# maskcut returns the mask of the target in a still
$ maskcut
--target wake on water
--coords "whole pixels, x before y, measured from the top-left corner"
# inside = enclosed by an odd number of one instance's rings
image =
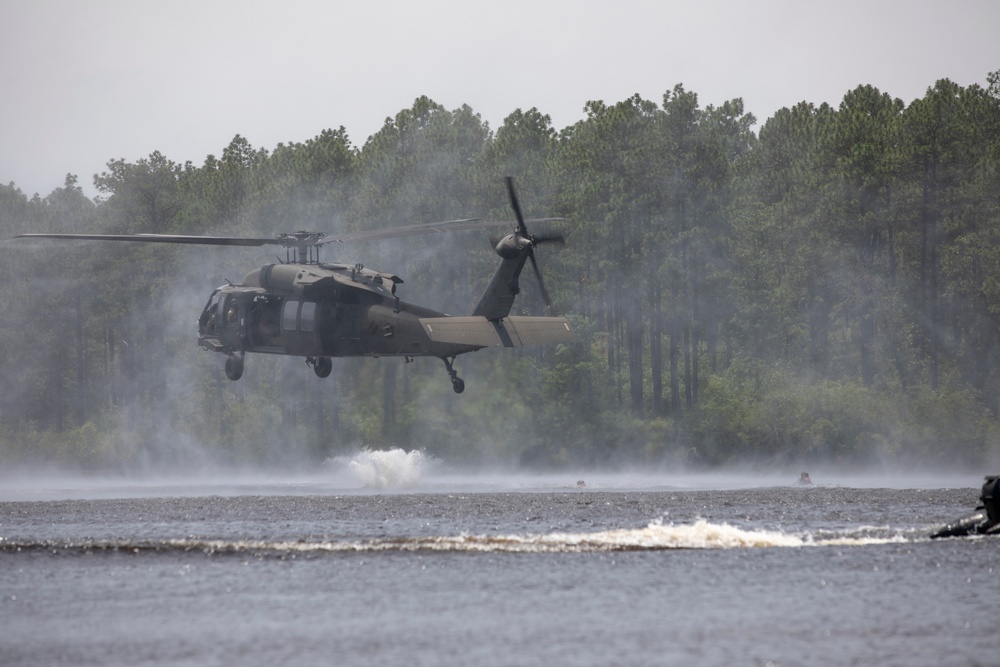
[[[194,551],[209,554],[313,554],[341,552],[369,553],[384,552],[547,553],[576,553],[673,550],[682,549],[720,549],[781,547],[856,546],[908,542],[904,535],[867,535],[863,530],[854,534],[831,535],[794,534],[764,530],[751,530],[699,520],[691,524],[673,525],[657,520],[642,528],[608,530],[579,533],[554,532],[548,533],[395,537],[364,540],[309,541],[303,540],[220,540],[191,538],[150,541],[87,541],[81,544],[36,543],[0,539],[0,551],[63,550],[144,552]]]

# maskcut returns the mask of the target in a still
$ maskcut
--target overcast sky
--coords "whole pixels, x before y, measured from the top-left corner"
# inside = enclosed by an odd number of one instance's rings
[[[47,195],[72,172],[93,196],[92,178],[112,159],[138,160],[157,150],[175,162],[201,165],[208,154],[218,155],[237,133],[258,148],[308,140],[327,128],[345,127],[358,147],[389,118],[424,94],[451,110],[467,104],[495,130],[514,109],[539,108],[559,130],[581,119],[588,99],[616,103],[636,93],[660,104],[664,92],[681,82],[706,106],[740,96],[760,121],[799,101],[838,104],[846,91],[867,83],[909,103],[940,78],[985,86],[986,73],[1000,69],[1000,0],[842,0],[822,3],[803,0],[612,0],[382,0],[378,2],[322,0],[0,0],[0,184],[13,182],[27,194]]]

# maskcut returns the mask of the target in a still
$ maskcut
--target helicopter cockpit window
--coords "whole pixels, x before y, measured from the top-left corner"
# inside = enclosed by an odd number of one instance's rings
[[[295,331],[296,329],[299,301],[289,300],[285,302],[282,312],[281,325],[283,331]]]
[[[219,319],[218,315],[219,305],[221,295],[218,289],[211,296],[202,313],[199,319],[200,329],[202,333],[217,333],[219,328]]]

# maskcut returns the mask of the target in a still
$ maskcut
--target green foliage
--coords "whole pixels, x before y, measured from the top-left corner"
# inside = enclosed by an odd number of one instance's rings
[[[587,102],[585,119],[559,132],[539,109],[515,110],[494,133],[467,105],[451,111],[421,96],[357,148],[342,128],[265,151],[238,135],[200,166],[176,164],[158,152],[134,162],[116,158],[93,180],[101,196],[88,201],[72,175],[49,196],[29,199],[13,184],[0,186],[0,227],[6,236],[31,231],[271,235],[301,229],[341,231],[472,216],[510,218],[502,176],[515,175],[527,217],[562,215],[570,221],[547,224],[568,236],[566,248],[543,247],[538,254],[558,310],[572,320],[577,340],[537,350],[493,350],[458,359],[468,390],[456,397],[437,361],[337,359],[331,379],[318,380],[295,359],[253,355],[239,384],[224,380],[220,359],[193,349],[194,321],[211,287],[268,259],[246,250],[0,244],[5,392],[0,397],[0,463],[107,470],[232,465],[307,466],[365,447],[421,449],[452,466],[716,465],[737,461],[869,463],[873,461],[967,463],[996,460],[1000,438],[1000,100],[996,71],[982,88],[940,80],[908,106],[869,85],[849,90],[838,107],[803,103],[777,112],[758,128],[740,99],[702,108],[696,94],[677,84],[656,103],[636,95],[617,103]],[[406,277],[402,298],[449,312],[469,312],[496,262],[478,235],[458,233],[448,239],[426,238],[349,249],[359,260]],[[544,307],[532,277],[525,274],[518,312],[537,313]]]

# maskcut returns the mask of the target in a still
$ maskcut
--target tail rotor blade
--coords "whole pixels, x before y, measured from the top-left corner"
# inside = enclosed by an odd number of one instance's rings
[[[522,236],[527,236],[527,230],[525,225],[524,218],[515,191],[513,181],[513,177],[508,176],[506,179],[507,186],[512,208],[518,223],[518,231]]]
[[[540,291],[544,304],[548,307],[552,307],[552,302],[545,286],[543,278],[533,252],[530,252],[528,256],[530,260],[537,279]]]
[[[546,243],[551,242],[560,245],[565,245],[565,237],[561,234],[540,234],[532,237],[532,242],[536,245],[542,243]]]

